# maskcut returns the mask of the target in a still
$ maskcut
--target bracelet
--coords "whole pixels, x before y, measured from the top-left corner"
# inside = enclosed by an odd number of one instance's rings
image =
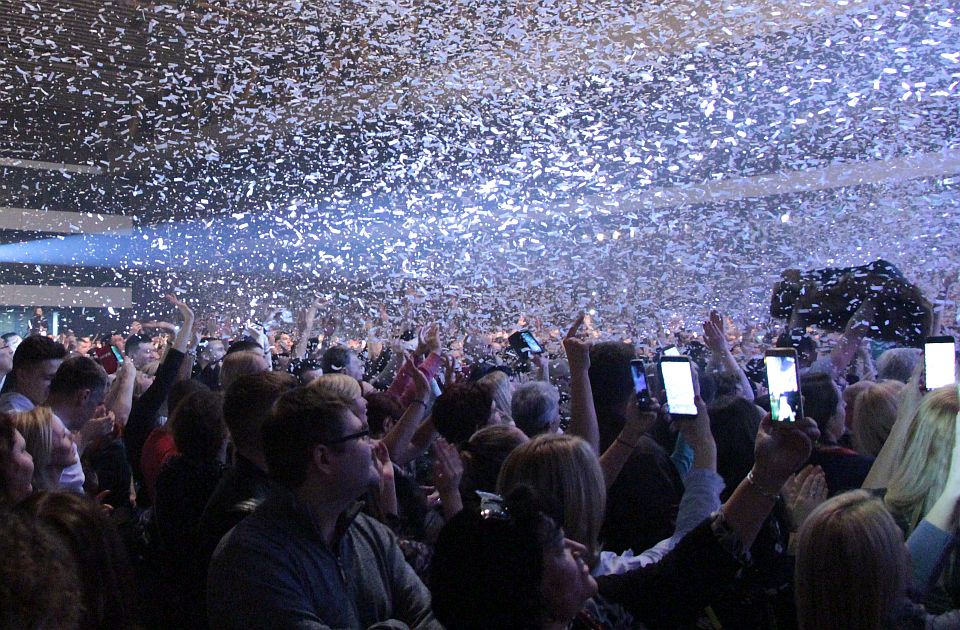
[[[616,442],[618,442],[631,449],[636,449],[638,445],[638,443],[632,444],[629,443],[617,436],[615,439]]]
[[[776,500],[779,498],[779,489],[774,492],[769,492],[759,485],[754,478],[753,470],[751,468],[746,477],[746,481],[762,496],[769,499]]]

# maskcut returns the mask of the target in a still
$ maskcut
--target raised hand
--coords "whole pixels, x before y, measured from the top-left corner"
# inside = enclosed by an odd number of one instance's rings
[[[577,336],[584,320],[584,315],[582,312],[563,338],[562,345],[567,355],[568,361],[571,371],[589,369],[590,365],[590,350],[591,344],[582,340]]]
[[[766,492],[778,492],[792,473],[809,459],[814,444],[820,435],[816,422],[809,418],[804,418],[794,423],[786,423],[774,424],[768,412],[761,422],[755,445],[754,481]]]
[[[711,311],[709,319],[703,323],[704,337],[705,343],[712,353],[719,355],[728,351],[727,341],[724,334],[723,322],[721,316],[715,311]]]

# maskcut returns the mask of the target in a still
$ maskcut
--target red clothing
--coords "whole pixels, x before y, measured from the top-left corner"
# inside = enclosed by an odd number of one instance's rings
[[[152,506],[154,502],[156,482],[162,467],[172,457],[179,454],[172,435],[165,427],[161,426],[152,430],[144,442],[141,458],[141,469],[144,481],[143,485]]]

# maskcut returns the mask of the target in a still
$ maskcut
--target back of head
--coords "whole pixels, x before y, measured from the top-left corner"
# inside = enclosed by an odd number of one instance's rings
[[[600,417],[622,406],[633,393],[633,384],[630,363],[635,357],[634,347],[621,342],[603,342],[591,346],[589,376],[595,407]]]
[[[592,567],[599,555],[599,532],[605,512],[606,488],[598,458],[586,442],[574,435],[540,435],[515,449],[503,464],[497,483],[498,493],[508,493],[514,488],[523,484],[532,486],[542,496],[555,504],[567,537],[586,546],[590,554],[588,560]]]
[[[223,390],[227,390],[233,383],[237,379],[242,376],[266,371],[270,368],[261,351],[242,351],[227,354],[223,361],[220,373],[221,383]]]
[[[181,455],[200,461],[214,461],[219,456],[226,438],[226,429],[223,419],[222,400],[219,392],[197,391],[184,398],[171,413],[169,424],[176,446]]]
[[[47,628],[79,629],[82,593],[75,560],[66,545],[55,533],[30,515],[14,512],[0,513],[0,570],[0,628],[39,630]]]
[[[94,501],[73,493],[40,492],[33,495],[19,504],[18,509],[35,517],[49,527],[67,544],[77,563],[83,596],[83,609],[82,628],[133,628],[135,620],[136,596],[132,569],[124,546],[114,525]]]
[[[803,400],[803,409],[806,416],[813,419],[817,424],[821,434],[825,433],[831,421],[838,412],[840,400],[840,394],[830,375],[822,373],[809,373],[801,378],[801,393]]]
[[[302,386],[285,393],[276,401],[272,414],[264,423],[262,429],[263,451],[271,477],[291,489],[299,488],[307,477],[314,449],[319,444],[333,441],[342,435],[350,409],[341,397],[332,397],[314,387]]]
[[[557,535],[557,524],[542,512],[534,493],[528,488],[520,488],[507,497],[502,510],[491,512],[465,508],[445,525],[438,538],[431,566],[431,591],[433,611],[439,621],[450,630],[486,630],[492,628],[515,630],[532,630],[544,626],[544,597],[541,586],[544,569],[544,550],[549,543],[548,539]]]
[[[798,535],[795,588],[799,625],[802,630],[874,630],[885,626],[904,599],[909,578],[909,562],[900,529],[882,503],[867,492],[858,490],[840,494],[817,507],[804,523]]]
[[[76,356],[63,361],[57,371],[50,385],[50,397],[69,397],[84,389],[94,391],[106,388],[108,381],[106,371],[94,360],[85,356]]]
[[[880,451],[890,433],[897,416],[898,397],[903,384],[898,381],[888,381],[883,384],[873,383],[863,389],[853,401],[852,420],[852,432],[853,444],[857,451],[863,454],[875,457]]]
[[[896,380],[904,383],[908,382],[922,355],[922,351],[915,348],[893,348],[883,352],[877,359],[877,380]]]
[[[262,356],[264,352],[264,350],[260,343],[249,337],[244,337],[230,344],[226,352],[227,355],[242,352],[254,352]]]
[[[723,400],[709,408],[711,431],[715,438],[717,449],[717,473],[723,478],[725,486],[723,498],[728,497],[744,478],[753,466],[755,440],[761,420],[760,412],[753,403],[742,398],[738,397]]]
[[[924,515],[932,508],[933,504],[943,491],[952,462],[952,451],[956,437],[956,418],[959,407],[956,387],[948,386],[926,393],[910,422],[900,460],[888,484],[887,492],[884,499],[887,506],[908,523],[908,535]]]
[[[802,328],[793,328],[795,329],[784,330],[776,341],[776,348],[791,348],[797,351],[799,365],[803,368],[810,366],[812,362],[816,360],[817,356],[816,344],[808,332]]]
[[[187,379],[176,382],[172,387],[167,397],[167,406],[168,414],[177,408],[178,405],[186,398],[192,394],[199,392],[210,392],[211,390],[208,386],[194,379]]]
[[[31,454],[34,464],[34,471],[33,484],[35,490],[56,490],[59,480],[52,477],[50,467],[54,445],[53,427],[54,419],[52,412],[49,407],[39,406],[29,411],[16,413],[12,415],[14,427],[20,432],[26,443],[26,450]]]
[[[432,411],[432,417],[438,431],[442,437],[452,444],[461,445],[467,441],[473,433],[487,425],[491,414],[492,398],[486,389],[474,382],[458,382],[448,386],[435,402]]]
[[[225,394],[223,404],[223,416],[233,442],[241,453],[253,454],[262,452],[261,437],[262,426],[270,414],[274,404],[281,395],[297,387],[297,379],[293,375],[277,372],[261,372],[253,374],[241,376],[235,380]]]
[[[511,414],[518,427],[530,438],[540,434],[555,431],[558,418],[559,402],[559,392],[555,387],[543,381],[532,381],[522,385],[514,392],[511,402]]]
[[[362,390],[357,380],[345,374],[335,373],[325,373],[308,385],[322,392],[326,395],[343,397],[346,400],[354,400],[358,398],[362,395]]]
[[[347,370],[351,359],[352,352],[348,347],[341,345],[336,345],[327,349],[323,354],[321,360],[321,367],[325,375],[337,373],[341,373]]]
[[[511,413],[511,403],[513,392],[509,376],[504,372],[500,370],[493,370],[476,381],[489,392],[496,408],[502,413],[509,416]]]
[[[466,499],[473,500],[476,491],[495,492],[500,471],[504,462],[513,450],[528,441],[520,431],[507,425],[495,425],[482,428],[472,435],[463,446],[461,453],[464,468],[461,487]]]

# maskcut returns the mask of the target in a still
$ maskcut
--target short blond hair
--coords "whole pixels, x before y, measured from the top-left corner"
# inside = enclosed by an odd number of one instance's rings
[[[553,502],[562,519],[562,526],[567,537],[586,546],[590,555],[588,562],[593,567],[599,557],[599,534],[605,512],[606,489],[598,458],[589,444],[580,438],[573,435],[543,434],[514,449],[503,464],[497,482],[497,491],[502,495],[508,494],[514,487],[523,484],[532,485],[542,497]]]
[[[795,596],[800,630],[873,630],[884,627],[890,616],[905,600],[909,576],[909,561],[901,532],[894,519],[881,502],[866,491],[856,490],[838,495],[817,507],[803,524],[798,534],[795,579]]]
[[[353,401],[362,396],[362,390],[360,385],[356,379],[345,374],[339,373],[322,374],[307,386],[328,395],[341,398],[349,402]]]
[[[59,478],[54,475],[50,466],[53,448],[53,430],[54,416],[50,408],[45,406],[38,406],[31,410],[12,414],[13,424],[25,440],[27,452],[32,456],[34,464],[34,471],[32,484],[35,491],[44,490],[57,490],[59,486]]]

